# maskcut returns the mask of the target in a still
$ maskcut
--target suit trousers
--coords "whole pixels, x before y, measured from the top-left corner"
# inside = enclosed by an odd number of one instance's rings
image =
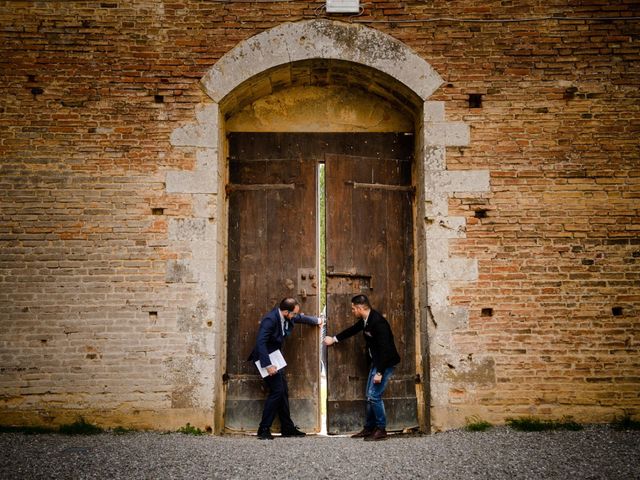
[[[262,431],[271,427],[276,415],[280,418],[281,431],[286,432],[294,430],[295,426],[291,419],[290,414],[288,391],[288,387],[284,372],[281,370],[274,375],[265,377],[264,380],[269,390],[269,394],[265,402],[262,418],[258,429]]]

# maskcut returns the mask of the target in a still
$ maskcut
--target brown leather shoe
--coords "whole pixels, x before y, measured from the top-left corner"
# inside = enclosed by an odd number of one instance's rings
[[[383,440],[387,438],[387,433],[385,429],[383,428],[376,428],[374,432],[370,435],[364,438],[365,441],[374,441]]]
[[[365,428],[363,428],[361,431],[355,434],[351,435],[351,438],[364,438],[368,437],[374,433],[376,429],[372,430]]]

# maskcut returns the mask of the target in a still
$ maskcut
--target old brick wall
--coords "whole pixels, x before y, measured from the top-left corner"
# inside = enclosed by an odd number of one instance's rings
[[[189,308],[199,279],[189,275],[187,242],[220,225],[218,196],[170,194],[165,190],[165,172],[195,168],[197,150],[172,148],[170,133],[195,117],[196,107],[209,101],[198,82],[218,59],[241,41],[284,22],[315,18],[322,3],[303,2],[125,1],[1,1],[0,166],[0,418],[1,422],[63,422],[80,414],[102,423],[171,429],[189,421],[204,428],[213,425],[214,392],[220,380],[213,357],[222,353],[212,347],[220,333],[220,316],[206,308]],[[582,421],[606,421],[626,410],[636,414],[640,408],[639,311],[640,263],[639,216],[640,56],[638,19],[468,23],[433,18],[505,19],[548,16],[591,17],[628,17],[639,14],[639,2],[471,2],[370,2],[360,17],[330,16],[364,24],[397,38],[421,55],[446,81],[431,99],[445,102],[447,120],[467,122],[471,129],[470,145],[446,150],[449,170],[490,170],[491,192],[480,196],[456,192],[449,210],[466,218],[466,237],[452,241],[452,254],[477,258],[479,280],[455,284],[449,302],[468,308],[468,320],[448,335],[452,356],[431,358],[432,378],[441,385],[432,418],[435,429],[459,425],[473,413],[494,421],[525,413],[553,417],[569,414]]]
[[[457,287],[451,303],[469,306],[469,325],[454,333],[451,340],[461,352],[456,362],[438,366],[452,382],[449,399],[453,416],[475,404],[479,415],[495,420],[526,414],[556,418],[567,414],[584,421],[606,421],[625,412],[638,414],[640,395],[640,309],[640,168],[639,149],[640,113],[638,49],[638,20],[626,24],[576,21],[501,25],[467,25],[448,34],[458,57],[448,54],[444,64],[432,63],[448,82],[437,96],[447,100],[447,114],[468,123],[472,128],[470,147],[448,152],[449,168],[490,168],[492,193],[480,202],[460,192],[452,202],[452,209],[467,217],[467,238],[456,242],[452,252],[478,258],[479,282]],[[582,2],[567,15],[638,14],[638,2],[615,6]],[[482,94],[482,108],[469,108],[468,94]]]

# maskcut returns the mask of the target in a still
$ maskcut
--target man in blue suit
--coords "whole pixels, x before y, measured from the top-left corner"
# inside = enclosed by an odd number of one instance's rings
[[[248,360],[255,361],[259,360],[261,368],[266,368],[268,374],[264,379],[269,391],[264,407],[261,421],[258,430],[258,439],[265,440],[273,439],[270,429],[276,415],[280,418],[282,437],[305,436],[304,432],[298,430],[291,419],[290,414],[287,382],[282,370],[278,370],[276,366],[272,364],[269,354],[282,348],[283,342],[286,336],[290,335],[295,323],[303,323],[313,325],[321,325],[322,321],[318,318],[300,314],[300,304],[295,298],[284,298],[279,305],[265,315],[261,320],[255,346]]]

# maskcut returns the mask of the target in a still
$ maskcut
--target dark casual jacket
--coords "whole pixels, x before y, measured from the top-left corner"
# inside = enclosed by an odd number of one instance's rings
[[[365,327],[363,319],[358,320],[355,324],[336,335],[338,343],[352,336],[361,331],[363,331],[366,344],[370,357],[372,365],[379,371],[383,372],[387,368],[395,365],[400,362],[400,357],[395,346],[393,334],[389,324],[385,318],[377,311],[371,310]]]

